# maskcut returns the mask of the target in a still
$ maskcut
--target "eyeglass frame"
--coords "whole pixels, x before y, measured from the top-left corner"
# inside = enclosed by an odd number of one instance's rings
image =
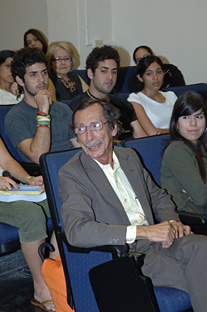
[[[100,131],[102,130],[104,125],[107,123],[108,123],[108,121],[104,122],[98,121],[96,122],[91,122],[89,126],[82,126],[74,127],[73,129],[75,134],[77,135],[81,135],[86,133],[88,127],[91,131]],[[96,130],[91,128],[93,124],[94,125],[96,124],[101,124],[102,127],[100,129]],[[85,130],[84,132],[80,133],[76,133],[75,129],[77,128],[84,128]]]
[[[66,62],[67,61],[71,61],[72,63],[72,57],[55,57],[57,58],[53,58],[52,61],[61,62],[64,60]]]

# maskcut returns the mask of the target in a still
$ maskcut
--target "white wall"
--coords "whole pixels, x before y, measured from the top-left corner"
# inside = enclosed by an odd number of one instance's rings
[[[0,21],[0,49],[20,49],[23,45],[23,35],[26,30],[30,28],[36,28],[42,30],[48,38],[49,42],[60,40],[66,40],[71,42],[76,48],[76,54],[80,68],[85,68],[85,59],[94,46],[96,40],[101,40],[105,43],[110,44],[115,44],[120,53],[122,66],[133,65],[132,56],[133,51],[136,46],[143,44],[149,45],[154,51],[158,55],[179,67],[182,71],[187,83],[207,82],[207,63],[206,59],[207,51],[207,37],[206,39],[207,21],[206,15],[207,9],[207,0],[147,0],[143,1],[139,0],[39,0],[1,0]]]
[[[188,84],[199,82],[207,82],[207,38],[206,34],[207,28],[207,0],[155,0],[147,0],[143,1],[139,0],[112,0],[112,36],[118,47],[125,50],[121,53],[122,61],[122,65],[128,65],[128,53],[132,56],[133,51],[137,46],[145,44],[150,46],[157,55],[166,57],[169,62],[175,64],[181,69]]]
[[[15,50],[23,47],[23,36],[26,31],[30,28],[35,28],[41,30],[48,37],[48,31],[47,8],[47,4],[46,0],[0,0],[0,50],[7,49],[11,49]]]

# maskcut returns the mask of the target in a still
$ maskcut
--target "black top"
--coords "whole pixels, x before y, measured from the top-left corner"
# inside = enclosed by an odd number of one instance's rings
[[[123,98],[118,96],[113,95],[109,95],[110,102],[117,108],[119,109],[120,113],[119,124],[120,132],[118,138],[118,139],[122,140],[126,139],[131,138],[133,137],[130,123],[136,120],[137,120],[137,118],[135,112],[131,103],[127,101],[123,96]],[[87,98],[90,97],[89,93],[86,91],[75,98],[71,101],[69,105],[72,110],[74,110],[79,103],[80,103],[83,98]]]
[[[175,65],[169,64],[164,64],[164,69],[165,73],[162,87],[160,88],[163,90],[169,87],[171,87],[184,86],[185,84],[184,78],[181,72]],[[138,79],[135,72],[135,74],[131,75],[128,82],[129,92],[139,92],[143,89],[143,85]]]
[[[72,84],[70,88],[68,88],[63,84],[58,76],[51,72],[50,74],[49,72],[49,76],[52,81],[53,82],[56,89],[56,96],[57,100],[70,100],[83,92],[81,81],[79,77],[75,74],[71,72],[68,73],[68,76]]]

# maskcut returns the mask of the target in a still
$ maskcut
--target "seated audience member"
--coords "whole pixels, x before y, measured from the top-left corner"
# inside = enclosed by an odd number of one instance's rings
[[[11,72],[11,64],[13,60],[13,57],[15,53],[14,51],[7,50],[4,50],[0,51],[0,105],[16,104],[17,103],[22,100],[23,96],[23,94],[19,96],[18,86],[16,82],[14,82],[14,79]]]
[[[69,100],[84,92],[88,89],[88,86],[84,80],[80,76],[75,74],[72,72],[75,65],[75,58],[71,47],[69,42],[63,41],[59,41],[57,42],[53,42],[49,45],[48,49],[48,53],[49,65],[50,69],[49,76],[52,81],[56,89],[56,96],[58,100]]]
[[[164,90],[165,88],[172,87],[182,86],[185,85],[184,77],[183,76],[181,72],[175,65],[166,63],[167,64],[163,64],[164,68],[164,74],[163,84],[161,85],[161,89]],[[139,46],[134,50],[133,55],[133,59],[136,65],[138,65],[141,59],[146,56],[149,55],[154,55],[154,54],[150,47],[146,46]],[[130,92],[137,92],[141,91],[142,85],[141,85],[139,80],[137,77],[136,73],[129,78],[128,86]]]
[[[174,104],[177,98],[174,92],[170,91],[166,92],[160,91],[164,76],[164,70],[162,61],[158,57],[154,56],[145,56],[139,63],[137,67],[137,72],[138,78],[142,84],[142,91],[135,93],[131,93],[128,98],[128,100],[133,106],[141,125],[145,132],[149,135],[154,135],[169,132],[169,125],[170,119]]]
[[[46,36],[40,31],[36,29],[30,29],[24,33],[24,47],[35,48],[37,48],[45,54],[47,53],[48,48],[48,44]],[[56,101],[56,92],[55,87],[50,78],[49,81],[48,91],[52,94],[52,100],[55,101]]]
[[[136,252],[145,254],[144,263],[142,267],[143,275],[151,277],[154,286],[162,286],[173,287],[189,292],[194,312],[207,312],[206,292],[207,282],[207,273],[205,269],[207,253],[207,236],[191,234],[189,226],[181,224],[178,214],[175,211],[175,207],[169,196],[153,182],[149,174],[142,166],[136,152],[131,149],[115,146],[113,149],[113,137],[116,136],[118,124],[118,111],[113,105],[97,100],[87,99],[79,104],[73,113],[72,122],[74,131],[83,150],[77,154],[59,170],[59,196],[62,204],[61,211],[65,231],[69,244],[79,247],[93,247],[103,245],[122,245],[129,244],[130,253]]]
[[[34,48],[38,48],[40,50],[45,54],[47,53],[48,48],[48,44],[46,36],[43,33],[36,29],[29,29],[29,30],[25,32],[24,37],[24,47]]]
[[[34,289],[34,298],[31,303],[47,309],[50,311],[56,311],[49,291],[42,277],[41,272],[42,262],[38,253],[38,247],[45,242],[45,238],[47,237],[46,216],[50,216],[47,200],[36,203],[20,200],[22,201],[6,202],[0,201],[0,221],[16,227],[18,228],[20,243],[22,252],[33,277]],[[43,185],[43,180],[41,176],[35,177],[31,177],[20,165],[16,160],[14,160],[7,150],[1,138],[0,139],[0,164],[1,168],[0,181],[0,190],[3,191],[11,190],[13,188],[18,189],[18,184],[11,178],[2,176],[2,171],[9,171],[12,176],[18,180],[31,185]]]
[[[207,143],[206,130],[207,110],[204,98],[199,94],[192,91],[188,91],[181,95],[177,100],[174,107],[170,124],[170,141],[166,148],[163,158],[161,170],[161,185],[172,197],[179,211],[185,211],[199,213],[207,213],[207,207]]]
[[[14,78],[24,91],[24,99],[13,107],[7,114],[5,118],[5,132],[14,147],[18,152],[21,158],[27,162],[33,162],[39,164],[39,158],[44,152],[53,151],[64,150],[79,146],[70,127],[72,112],[68,105],[63,103],[57,102],[51,100],[51,94],[48,90],[48,79],[47,60],[45,55],[38,48],[23,48],[15,53],[11,69]]]
[[[86,66],[87,74],[90,80],[90,85],[88,90],[72,100],[70,104],[71,109],[74,110],[76,106],[80,103],[83,98],[91,98],[100,100],[109,101],[116,107],[120,110],[120,117],[119,122],[121,129],[118,139],[121,140],[133,137],[136,138],[147,136],[147,135],[140,125],[132,105],[125,98],[116,96],[110,94],[116,83],[117,77],[117,72],[120,65],[120,58],[117,50],[109,46],[103,46],[94,48],[87,58],[86,62]]]

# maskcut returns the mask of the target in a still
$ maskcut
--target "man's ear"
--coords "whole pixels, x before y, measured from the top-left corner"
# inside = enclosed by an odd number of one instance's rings
[[[117,134],[117,123],[114,123],[113,125],[114,127],[111,133],[111,134],[114,138]]]
[[[139,81],[143,82],[143,80],[141,76],[140,75],[139,73],[137,76],[137,77]]]
[[[94,75],[91,69],[89,68],[87,71],[87,75],[90,80],[92,80],[92,79]]]
[[[16,78],[15,78],[17,83],[19,83],[17,84],[23,87],[24,85],[24,83],[22,79],[18,76],[16,76]]]

